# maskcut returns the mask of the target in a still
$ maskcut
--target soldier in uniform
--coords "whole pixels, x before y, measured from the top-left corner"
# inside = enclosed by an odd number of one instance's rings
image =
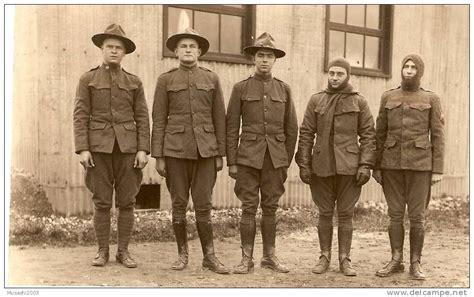
[[[333,228],[333,214],[337,204],[338,226],[339,264],[340,270],[347,276],[356,276],[356,271],[351,264],[350,253],[352,240],[354,207],[359,199],[362,185],[370,179],[370,170],[375,162],[375,132],[373,118],[365,98],[355,91],[349,82],[351,71],[351,67],[348,61],[343,58],[338,58],[331,61],[328,66],[328,85],[326,89],[313,95],[309,100],[301,127],[296,161],[300,168],[300,177],[303,182],[310,185],[313,200],[319,209],[318,235],[319,239],[321,254],[319,261],[311,272],[318,274],[324,273],[330,265]]]
[[[150,150],[150,129],[148,112],[141,80],[121,67],[122,58],[135,50],[135,44],[129,39],[119,25],[113,24],[106,28],[105,32],[92,36],[92,42],[101,49],[103,60],[101,65],[82,75],[77,88],[73,116],[75,151],[80,157],[80,161],[86,170],[85,184],[92,193],[95,210],[93,219],[99,250],[91,265],[104,266],[109,259],[110,213],[114,188],[116,205],[119,209],[118,216],[118,251],[115,259],[130,269],[138,266],[129,253],[128,248],[134,221],[134,213],[135,197],[139,191],[142,179],[142,170],[147,163],[147,155]]]
[[[297,122],[295,109],[289,85],[278,79],[273,77],[271,71],[276,59],[285,56],[285,52],[275,47],[274,40],[270,34],[264,33],[255,41],[255,45],[244,48],[245,53],[253,56],[255,67],[255,73],[250,77],[234,85],[227,111],[227,161],[229,168],[229,175],[236,180],[234,191],[238,198],[242,203],[242,214],[240,226],[242,257],[241,263],[234,269],[234,273],[246,274],[253,268],[254,264],[252,259],[256,229],[256,222],[255,217],[259,203],[259,191],[261,195],[261,205],[262,211],[261,230],[263,242],[263,256],[260,266],[284,273],[289,272],[288,268],[281,264],[275,254],[276,219],[275,214],[278,206],[278,202],[284,191],[284,183],[287,177],[287,171],[293,157],[297,136]],[[239,131],[240,127],[242,131],[239,145]]]
[[[413,279],[420,280],[426,279],[420,264],[424,238],[424,231],[425,213],[431,194],[431,186],[441,180],[443,176],[444,144],[444,121],[439,96],[420,87],[420,81],[424,71],[424,64],[420,56],[411,53],[403,59],[401,73],[402,81],[400,87],[387,91],[382,95],[376,127],[377,161],[373,176],[376,181],[381,184],[387,202],[390,221],[388,230],[392,254],[391,261],[375,274],[382,277],[389,276],[396,272],[404,271],[403,257],[404,229],[404,215],[407,206],[410,223],[410,274]]]
[[[204,257],[202,267],[218,273],[225,274],[231,272],[215,257],[213,242],[213,232],[211,222],[211,196],[218,171],[222,170],[225,153],[225,106],[218,76],[213,72],[203,67],[198,66],[198,57],[203,55],[209,50],[209,41],[188,27],[184,32],[170,36],[166,42],[167,48],[175,53],[180,63],[178,68],[174,68],[159,76],[156,87],[153,106],[152,157],[156,158],[156,168],[159,174],[164,177],[172,199],[172,221],[178,248],[178,260],[172,264],[172,269],[181,270],[188,265],[188,249],[186,225],[186,210],[188,203],[190,189],[196,216],[196,223]]]

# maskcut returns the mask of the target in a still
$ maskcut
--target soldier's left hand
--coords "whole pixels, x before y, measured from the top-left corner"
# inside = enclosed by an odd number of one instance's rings
[[[145,151],[138,151],[136,154],[134,162],[134,168],[139,169],[143,169],[146,165],[148,163],[148,159]]]
[[[371,176],[370,169],[366,166],[363,165],[358,168],[358,170],[356,178],[357,182],[357,186],[361,186],[368,182]]]
[[[223,167],[223,158],[221,156],[217,156],[215,159],[216,170],[219,171],[221,171]]]
[[[443,179],[443,174],[432,173],[431,180],[431,185],[433,185],[439,182]]]

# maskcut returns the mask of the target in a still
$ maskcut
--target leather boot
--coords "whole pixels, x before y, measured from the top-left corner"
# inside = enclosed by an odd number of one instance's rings
[[[233,273],[238,274],[247,274],[252,271],[254,267],[253,256],[254,243],[256,231],[256,224],[255,220],[243,223],[241,220],[240,225],[241,244],[242,254],[242,258],[240,264],[234,268]]]
[[[327,271],[330,265],[331,255],[332,238],[333,232],[333,226],[328,226],[326,227],[318,227],[318,234],[321,254],[318,262],[314,268],[313,268],[312,272],[316,274],[321,274]]]
[[[277,272],[284,273],[288,273],[289,269],[280,263],[279,259],[276,257],[275,252],[276,225],[275,218],[270,218],[262,217],[261,226],[262,237],[263,245],[263,257],[261,261],[261,268],[267,268],[272,269]]]
[[[92,266],[105,266],[105,265],[109,260],[109,249],[108,247],[106,248],[100,248],[97,253],[95,257],[92,262]]]
[[[188,262],[188,246],[187,237],[186,224],[186,220],[182,220],[173,222],[173,227],[176,239],[178,251],[178,259],[172,264],[171,268],[175,270],[183,270],[187,266]]]
[[[356,276],[356,270],[352,266],[350,256],[353,229],[345,227],[338,227],[338,234],[339,256],[339,263],[340,271],[346,276]]]
[[[124,266],[128,268],[136,268],[137,266],[137,264],[135,260],[131,257],[129,252],[128,249],[124,249],[126,250],[118,250],[118,251],[116,255],[116,261]]]
[[[410,275],[412,279],[417,280],[425,280],[425,276],[421,268],[421,258],[422,250],[424,242],[424,228],[413,228],[413,226],[410,230]]]
[[[213,235],[211,222],[196,222],[198,234],[200,239],[201,244],[204,258],[202,264],[203,268],[208,269],[216,273],[222,274],[226,274],[230,273],[230,269],[226,267],[219,261],[215,255],[214,251],[213,240]]]
[[[404,271],[405,267],[403,263],[403,253],[404,233],[404,229],[403,225],[395,225],[393,226],[389,226],[388,230],[390,242],[391,247],[392,257],[389,263],[388,263],[381,269],[376,272],[376,275],[382,277],[387,277],[392,275],[393,273],[402,272]]]

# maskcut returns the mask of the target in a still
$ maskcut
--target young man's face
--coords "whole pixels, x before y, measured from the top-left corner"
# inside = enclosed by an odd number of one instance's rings
[[[254,61],[256,72],[256,73],[263,74],[267,74],[271,73],[272,68],[276,60],[275,54],[272,50],[264,49],[260,49],[255,53],[254,57]]]
[[[122,60],[125,55],[125,48],[124,44],[121,40],[112,38],[108,38],[103,41],[102,48],[101,46],[102,50],[103,59],[106,64],[120,64]]]
[[[416,64],[411,60],[408,60],[403,66],[402,70],[402,74],[404,78],[414,78],[417,72]]]
[[[345,68],[337,66],[333,66],[329,68],[328,75],[328,82],[332,88],[336,89],[346,80],[347,76],[347,72]]]
[[[175,54],[178,58],[180,62],[180,63],[187,64],[191,65],[196,63],[198,58],[201,54],[201,50],[196,40],[189,38],[184,38],[180,40],[179,39],[177,46],[175,50]]]

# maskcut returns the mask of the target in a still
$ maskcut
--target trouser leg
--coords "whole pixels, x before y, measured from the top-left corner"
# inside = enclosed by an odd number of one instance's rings
[[[256,222],[255,215],[256,215],[259,203],[259,195],[261,171],[257,169],[248,166],[238,165],[238,171],[235,185],[234,192],[241,203],[242,214],[240,224],[240,232],[242,256],[241,262],[236,266],[234,268],[233,272],[237,274],[247,274],[253,269],[254,265],[253,258],[254,244],[256,232]]]
[[[424,280],[425,276],[421,268],[421,258],[425,235],[424,225],[425,221],[425,211],[428,205],[431,185],[431,172],[425,172],[407,171],[406,174],[407,196],[408,214],[410,221],[410,273],[412,278],[418,280]]]
[[[114,176],[113,178],[112,155],[110,154],[98,153],[91,153],[96,167],[87,168],[85,178],[85,183],[87,187],[93,194],[92,199],[95,206],[93,220],[94,229],[98,245],[99,250],[92,262],[92,266],[103,266],[109,261],[109,244],[111,220],[110,215],[110,210],[112,206],[113,188]]]

